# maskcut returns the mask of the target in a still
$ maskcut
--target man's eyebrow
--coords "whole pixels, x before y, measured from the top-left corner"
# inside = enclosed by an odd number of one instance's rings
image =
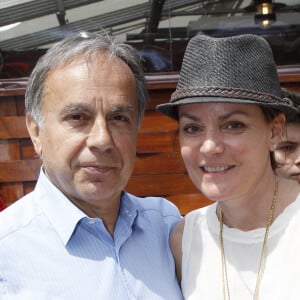
[[[111,112],[115,113],[119,113],[130,112],[134,111],[134,106],[132,105],[127,105],[125,106],[121,106],[113,107],[111,110]]]
[[[65,114],[72,113],[70,114],[79,113],[88,113],[92,111],[92,108],[89,106],[90,105],[73,103],[66,105],[61,112],[61,114]],[[132,105],[123,105],[125,106],[119,105],[121,106],[115,106],[110,109],[111,113],[120,113],[133,112],[134,110],[134,106]]]
[[[82,104],[69,104],[65,106],[62,112],[63,113],[75,113],[84,112],[88,112],[90,111],[90,107],[88,105]]]

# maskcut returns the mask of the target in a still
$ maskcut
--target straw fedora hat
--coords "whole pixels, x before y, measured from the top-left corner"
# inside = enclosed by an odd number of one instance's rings
[[[276,108],[285,113],[294,112],[296,108],[291,100],[283,97],[278,77],[276,66],[271,48],[266,40],[258,36],[250,34],[221,38],[215,38],[203,35],[198,35],[192,38],[189,42],[186,49],[183,60],[178,83],[175,92],[171,95],[171,99],[169,103],[161,104],[157,106],[157,110],[175,119],[178,119],[177,109],[179,105],[185,104],[209,102],[220,102],[250,104]]]

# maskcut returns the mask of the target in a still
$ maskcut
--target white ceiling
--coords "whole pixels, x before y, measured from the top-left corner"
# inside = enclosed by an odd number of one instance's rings
[[[28,17],[27,19],[17,23],[11,29],[3,30],[4,28],[0,26],[0,49],[16,48],[17,50],[21,50],[22,46],[30,48],[46,47],[59,38],[62,34],[66,34],[63,30],[71,30],[81,28],[84,30],[89,27],[92,30],[99,30],[103,27],[108,29],[118,39],[125,41],[128,33],[140,33],[145,27],[150,15],[151,3],[155,0],[93,0],[91,4],[65,10],[65,18],[67,22],[67,26],[61,26],[55,13],[54,12],[35,18]],[[191,21],[195,23],[200,20],[200,24],[207,27],[209,23],[213,24],[218,23],[218,18],[226,23],[226,19],[230,14],[217,15],[213,18],[209,15],[203,15],[203,11],[207,10],[211,12],[225,10],[243,9],[251,4],[252,0],[200,0],[196,1],[188,0],[166,0],[164,4],[164,14],[159,23],[158,28],[169,28],[180,27],[187,28]],[[9,14],[15,11],[21,5],[26,5],[39,4],[49,2],[52,6],[56,5],[58,10],[69,2],[77,3],[72,0],[0,0],[0,25],[1,23],[1,10]],[[117,13],[123,11],[129,15],[127,19],[128,21],[112,23],[108,22],[108,26],[105,25],[109,16],[118,18]],[[138,17],[130,19],[130,14],[135,15],[128,9],[143,7]],[[300,5],[300,0],[287,0],[279,2],[289,5]],[[57,35],[52,42],[50,38],[54,36],[53,35]],[[300,21],[300,10],[297,11]],[[242,16],[239,13],[235,13],[236,16]],[[272,1],[277,4],[279,1]],[[49,36],[49,43],[46,42]],[[202,12],[197,15],[197,11]],[[178,16],[173,17],[174,13]]]

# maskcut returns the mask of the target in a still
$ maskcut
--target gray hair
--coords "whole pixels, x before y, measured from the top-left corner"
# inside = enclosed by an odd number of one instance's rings
[[[110,57],[116,56],[126,63],[133,73],[135,77],[138,101],[138,124],[140,124],[143,117],[148,97],[145,79],[140,58],[137,52],[129,45],[122,43],[118,43],[104,31],[92,33],[88,32],[82,32],[75,34],[69,36],[52,46],[38,61],[29,78],[25,95],[25,104],[26,112],[28,112],[41,128],[43,121],[42,100],[45,82],[50,71],[62,65],[66,65],[79,57],[81,57],[87,61],[98,54],[103,51],[107,51]]]

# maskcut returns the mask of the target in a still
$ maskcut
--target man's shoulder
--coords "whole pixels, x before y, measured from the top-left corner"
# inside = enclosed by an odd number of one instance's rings
[[[0,240],[13,233],[18,232],[18,230],[23,228],[31,222],[34,217],[38,214],[38,208],[35,204],[31,195],[32,194],[28,194],[9,206],[0,213]]]
[[[162,197],[149,196],[145,197],[140,197],[127,193],[126,192],[127,197],[129,197],[134,204],[137,209],[142,212],[145,211],[156,211],[164,216],[180,216],[180,214],[178,208],[170,201]]]

